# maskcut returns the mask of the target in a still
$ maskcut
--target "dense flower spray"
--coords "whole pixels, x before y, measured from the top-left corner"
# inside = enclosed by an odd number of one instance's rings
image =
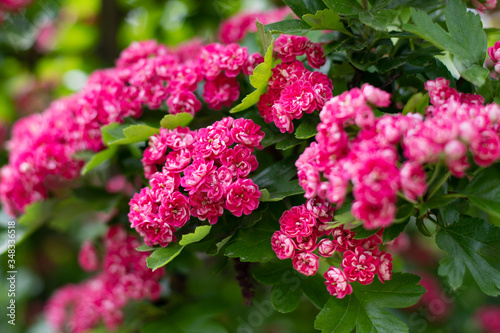
[[[300,206],[296,206],[284,212],[280,219],[280,230],[275,232],[271,240],[272,247],[279,259],[292,259],[293,267],[299,272],[307,276],[314,275],[318,272],[320,256],[326,258],[337,255],[341,257],[341,267],[331,266],[324,275],[327,289],[331,295],[341,298],[352,293],[353,289],[350,283],[356,281],[362,284],[370,284],[377,275],[381,282],[390,280],[392,273],[392,257],[389,253],[379,250],[379,246],[382,242],[382,230],[367,239],[355,239],[355,232],[342,226],[331,228],[328,222],[332,221],[334,216],[334,210],[329,203],[319,198],[308,199],[306,203]]]
[[[292,121],[301,118],[306,113],[311,113],[322,108],[327,100],[331,99],[333,86],[331,81],[325,74],[307,70],[302,62],[295,58],[306,54],[310,67],[319,68],[326,63],[322,46],[316,43],[312,43],[307,37],[280,35],[273,44],[274,53],[283,62],[272,69],[272,75],[268,83],[267,92],[261,96],[258,105],[259,112],[266,122],[273,122],[283,132],[293,132],[294,127]]]
[[[484,106],[481,95],[463,94],[450,87],[446,79],[438,79],[425,84],[430,96],[431,105],[427,108],[425,117],[419,114],[395,115],[386,114],[378,118],[374,116],[373,107],[388,107],[391,99],[388,93],[367,84],[360,88],[355,88],[331,99],[325,104],[320,114],[321,121],[317,128],[316,140],[306,149],[296,162],[300,184],[304,189],[306,198],[318,197],[340,207],[344,202],[352,186],[352,213],[355,219],[362,221],[365,228],[374,229],[391,225],[395,217],[398,191],[408,200],[414,201],[425,194],[427,189],[425,166],[429,164],[444,163],[455,177],[463,177],[470,164],[467,153],[471,153],[474,162],[481,167],[489,166],[500,158],[500,141],[499,137],[500,107],[495,103]],[[398,147],[402,148],[402,157],[398,152]]]
[[[114,68],[95,72],[90,76],[84,89],[75,95],[57,101],[41,114],[32,115],[17,122],[13,128],[12,137],[7,146],[10,152],[9,163],[0,170],[0,200],[8,213],[14,215],[24,212],[26,206],[31,203],[48,197],[50,189],[48,185],[51,178],[70,180],[78,177],[84,162],[73,157],[77,152],[88,150],[96,152],[104,148],[100,128],[105,125],[116,122],[121,123],[127,116],[136,118],[142,115],[144,105],[151,109],[159,109],[165,102],[171,114],[186,112],[193,115],[201,109],[201,102],[195,93],[201,81],[205,82],[202,95],[209,108],[218,109],[224,106],[230,106],[239,96],[240,88],[235,76],[242,72],[246,75],[252,74],[253,70],[263,59],[259,53],[248,54],[247,49],[236,44],[223,45],[219,44],[204,45],[195,40],[176,49],[170,49],[154,41],[136,42],[123,51]]]
[[[152,137],[142,159],[150,187],[145,187],[131,199],[129,217],[131,224],[144,238],[146,244],[165,246],[175,240],[174,232],[181,227],[193,216],[203,221],[207,219],[210,224],[215,224],[226,209],[236,216],[248,215],[259,206],[260,192],[257,185],[249,178],[249,174],[258,168],[257,159],[252,153],[255,148],[262,148],[261,143],[265,133],[251,120],[239,118],[226,117],[210,126],[193,131],[188,128],[179,127],[173,130],[161,129],[159,134]]]

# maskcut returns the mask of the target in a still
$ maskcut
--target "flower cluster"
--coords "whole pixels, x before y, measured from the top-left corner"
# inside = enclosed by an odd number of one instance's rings
[[[48,321],[55,330],[62,331],[68,328],[70,332],[77,333],[86,331],[104,323],[108,330],[112,330],[119,326],[123,320],[123,307],[131,300],[140,300],[144,299],[157,300],[160,295],[160,287],[159,280],[164,274],[164,268],[153,271],[147,268],[146,263],[147,253],[134,250],[141,244],[135,237],[127,235],[124,229],[120,227],[111,227],[108,232],[105,241],[106,252],[101,265],[103,270],[96,276],[78,285],[67,285],[56,291],[47,303],[45,311]],[[84,244],[79,257],[82,268],[88,271],[96,270],[99,265],[97,254],[91,244]]]
[[[130,203],[129,218],[132,226],[143,236],[146,243],[151,246],[155,245],[166,246],[175,239],[174,232],[185,224],[191,216],[198,217],[201,221],[207,220],[214,225],[226,209],[236,216],[247,215],[258,207],[260,195],[258,187],[249,177],[250,173],[258,168],[257,158],[252,154],[254,148],[262,148],[260,143],[265,135],[252,120],[227,117],[209,126],[195,131],[179,127],[173,130],[161,129],[159,134],[151,137],[149,147],[144,151],[143,163],[150,186],[142,189],[140,193],[135,194]]]
[[[283,132],[293,132],[294,127],[292,121],[301,118],[304,113],[311,113],[322,108],[332,96],[333,85],[330,79],[324,74],[307,70],[302,62],[295,57],[306,54],[310,67],[318,68],[325,64],[326,59],[324,55],[323,47],[319,44],[311,42],[307,37],[281,35],[274,43],[274,51],[283,62],[272,69],[272,75],[268,83],[267,92],[262,95],[257,105],[260,113],[266,122],[273,122]]]
[[[201,109],[201,103],[194,93],[201,81],[205,80],[203,96],[209,108],[220,109],[223,105],[228,106],[239,97],[239,86],[235,77],[241,72],[250,75],[257,64],[264,61],[259,53],[249,55],[246,49],[235,44],[226,45],[212,44],[204,46],[196,40],[176,49],[170,49],[154,41],[132,43],[121,55],[115,68],[95,72],[90,76],[84,89],[77,94],[55,102],[41,114],[32,115],[17,122],[13,129],[12,138],[6,147],[10,150],[9,163],[0,170],[0,199],[7,212],[12,215],[23,212],[27,204],[47,198],[52,184],[77,178],[84,163],[74,157],[75,153],[85,150],[98,151],[104,148],[101,136],[101,127],[114,122],[122,123],[125,117],[141,117],[143,104],[152,109],[158,109],[165,101],[171,114],[186,112],[193,114]]]
[[[304,190],[306,198],[319,197],[340,207],[345,200],[351,181],[353,198],[352,213],[355,218],[364,222],[365,228],[374,229],[390,225],[395,218],[397,193],[401,192],[410,202],[425,194],[427,187],[424,165],[444,162],[454,176],[463,177],[470,164],[466,153],[471,152],[475,163],[480,166],[489,166],[500,157],[500,140],[499,136],[500,108],[497,104],[482,105],[484,99],[478,95],[460,93],[453,89],[445,78],[425,83],[432,104],[427,108],[425,118],[419,114],[395,115],[388,114],[375,118],[373,107],[386,107],[390,105],[390,94],[367,84],[360,88],[355,88],[329,100],[320,113],[321,122],[317,127],[316,141],[312,143],[296,161],[299,181]],[[403,156],[399,156],[399,147],[402,147]]]
[[[296,206],[284,212],[280,219],[280,230],[274,233],[271,240],[272,247],[279,259],[292,259],[293,267],[302,274],[308,276],[317,274],[319,263],[319,256],[330,257],[337,253],[342,256],[341,269],[333,266],[324,274],[326,281],[325,283],[330,294],[340,299],[353,292],[350,283],[356,281],[362,284],[371,284],[376,274],[381,282],[390,280],[392,273],[392,255],[378,249],[382,241],[382,230],[366,239],[354,239],[355,232],[343,227],[329,228],[328,222],[332,220],[334,211],[329,203],[317,198],[308,199],[306,203],[300,206]]]
[[[233,43],[240,41],[250,32],[257,32],[256,21],[258,21],[264,25],[284,20],[286,16],[293,14],[289,7],[282,7],[263,12],[254,11],[254,12],[245,11],[235,15],[222,22],[220,26],[218,36],[219,40],[226,44]]]

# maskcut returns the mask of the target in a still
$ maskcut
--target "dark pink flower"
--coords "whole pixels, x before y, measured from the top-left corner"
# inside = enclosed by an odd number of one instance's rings
[[[226,188],[226,201],[225,206],[232,214],[236,216],[240,216],[243,214],[248,215],[252,213],[259,205],[259,200],[261,193],[259,190],[257,185],[250,179],[242,179],[240,178]]]
[[[294,240],[285,234],[280,231],[276,231],[272,236],[271,241],[272,247],[276,254],[278,258],[282,260],[292,258],[295,254],[295,250],[296,246]]]
[[[342,263],[342,267],[345,273],[347,279],[351,282],[357,281],[361,284],[366,285],[372,283],[374,277],[377,273],[379,268],[379,263],[377,259],[372,256],[371,252],[365,251],[362,247],[358,246],[354,251],[349,250],[345,252],[343,258]]]
[[[307,276],[315,275],[318,269],[319,265],[319,257],[315,254],[307,252],[303,252],[299,253],[296,253],[293,259],[293,267],[300,273]]]
[[[353,290],[351,285],[349,283],[345,274],[341,269],[331,266],[327,272],[325,272],[324,276],[326,280],[325,282],[328,291],[331,295],[341,299],[348,295],[352,294]]]

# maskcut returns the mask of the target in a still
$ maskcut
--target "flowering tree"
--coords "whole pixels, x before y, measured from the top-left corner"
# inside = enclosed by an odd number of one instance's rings
[[[177,332],[258,332],[275,310],[283,313],[300,312],[303,294],[317,319],[307,314],[303,331],[342,332],[407,332],[409,328],[420,330],[411,315],[418,305],[444,321],[451,312],[434,310],[442,289],[435,275],[415,274],[415,254],[428,249],[413,240],[426,237],[442,251],[437,272],[454,291],[467,282],[476,285],[485,296],[500,296],[499,252],[500,248],[500,125],[499,86],[500,42],[490,41],[477,12],[470,11],[463,1],[371,0],[286,0],[287,7],[264,12],[241,13],[221,23],[218,44],[194,40],[172,48],[152,40],[132,43],[119,57],[115,67],[92,73],[82,91],[54,102],[46,111],[18,120],[8,143],[9,161],[1,170],[0,197],[4,212],[19,217],[19,234],[25,237],[46,222],[56,228],[70,230],[66,223],[85,225],[90,219],[106,226],[82,241],[78,261],[83,270],[94,273],[84,281],[57,289],[45,305],[46,320],[58,331],[84,332],[102,325],[108,329],[137,329],[135,317],[145,333],[162,327]],[[231,302],[220,295],[211,297],[214,309],[203,302],[188,315],[190,296],[182,279],[203,283],[205,271],[214,261],[222,266],[232,262],[244,301],[260,305],[259,324],[254,311],[242,310],[231,319],[216,317]],[[476,325],[491,333],[498,329],[498,307],[488,306],[476,312]],[[496,1],[473,1],[467,4],[481,12],[496,7]],[[130,311],[130,305],[141,301],[142,311]],[[257,37],[260,45],[242,46]],[[273,285],[271,291],[260,285]]]

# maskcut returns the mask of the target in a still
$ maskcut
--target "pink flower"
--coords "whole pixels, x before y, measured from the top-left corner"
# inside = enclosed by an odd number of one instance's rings
[[[345,274],[341,269],[331,266],[327,272],[325,272],[324,276],[326,280],[325,282],[328,291],[331,295],[341,299],[348,295],[352,294],[353,290],[352,286],[349,283]]]
[[[246,47],[241,47],[237,44],[233,43],[226,46],[224,50],[220,54],[219,63],[221,68],[225,70],[226,77],[236,77],[239,73],[245,64],[248,57],[248,53]]]
[[[229,107],[233,102],[237,100],[239,96],[240,90],[238,82],[235,78],[231,78],[221,74],[211,81],[206,81],[203,93],[202,95],[207,103],[209,108],[216,110],[220,110],[224,106]]]
[[[335,251],[344,252],[348,250],[353,250],[360,244],[360,240],[354,239],[355,234],[356,233],[352,231],[341,226],[333,229],[332,236],[335,247]]]
[[[497,305],[484,305],[476,311],[474,317],[481,327],[486,333],[496,333],[500,332],[500,307]]]
[[[193,163],[184,170],[184,175],[181,179],[181,184],[184,188],[191,195],[197,192],[202,185],[208,180],[208,175],[216,169],[213,161],[207,162],[201,159],[196,159]]]
[[[232,137],[235,142],[240,143],[249,148],[255,148],[262,149],[261,142],[265,135],[264,132],[260,130],[260,126],[257,125],[250,119],[239,118],[234,121],[233,126],[230,131]]]
[[[328,76],[322,73],[314,71],[307,74],[307,80],[311,83],[314,93],[314,97],[317,105],[317,109],[322,109],[327,101],[332,98],[332,94],[333,86],[332,81],[328,77]]]
[[[190,208],[188,197],[176,191],[172,193],[168,196],[163,197],[159,209],[159,215],[163,221],[171,226],[178,228],[182,227],[190,218]]]
[[[309,63],[309,64],[312,68],[316,68],[318,69],[326,63],[326,58],[324,55],[324,49],[321,44],[315,43],[311,43],[307,49],[306,51],[307,59]]]
[[[379,257],[378,277],[382,283],[391,279],[392,275],[392,270],[393,266],[392,262],[392,258],[391,254],[382,251]]]
[[[302,236],[297,236],[295,240],[297,250],[303,252],[313,252],[317,247],[318,246],[317,241],[317,236],[315,232],[312,233],[312,234],[306,237]]]
[[[226,188],[226,202],[225,207],[235,215],[239,217],[243,214],[248,215],[252,213],[259,205],[259,200],[261,193],[259,190],[257,185],[250,179],[242,179],[240,178]]]
[[[281,93],[280,98],[278,102],[283,107],[283,111],[290,115],[290,117],[294,119],[298,119],[302,117],[303,112],[308,113],[313,112],[316,108],[316,104],[314,92],[310,83],[306,81],[297,81],[285,87]]]
[[[313,215],[302,205],[300,206],[295,206],[288,210],[283,213],[279,220],[281,227],[281,231],[291,237],[295,237],[300,236],[305,237],[309,236],[313,233],[313,229],[317,222]]]
[[[302,79],[304,77],[306,70],[302,62],[298,61],[294,61],[290,63],[285,63],[277,65],[276,67],[272,69],[272,75],[268,82],[268,92],[269,88],[274,89],[282,90],[287,86]]]
[[[300,273],[307,276],[315,275],[318,269],[319,265],[319,257],[312,253],[306,252],[296,253],[296,254],[293,258],[293,267]]]
[[[264,57],[259,53],[254,53],[250,55],[249,55],[245,63],[242,68],[244,75],[248,76],[252,75],[255,68],[260,64],[264,62]]]
[[[321,239],[318,245],[318,250],[320,255],[324,257],[330,257],[335,251],[336,247],[335,243],[331,240],[326,238],[326,239]]]
[[[495,9],[495,8],[497,4],[497,0],[471,0],[471,2],[476,9],[480,11],[490,10]]]
[[[295,253],[296,246],[294,240],[285,234],[280,231],[276,231],[272,236],[271,241],[272,247],[276,254],[278,258],[282,260],[287,259],[294,257]]]
[[[169,114],[188,113],[192,115],[192,116],[201,109],[201,103],[191,91],[185,90],[179,90],[174,92],[173,92],[171,96],[167,99],[167,104],[169,108]]]
[[[345,273],[347,279],[351,282],[357,281],[361,284],[366,285],[372,283],[373,279],[379,268],[379,264],[377,259],[372,256],[371,252],[365,251],[362,247],[358,246],[354,252],[350,250],[346,251],[343,258],[342,263],[342,267]]]
[[[262,95],[261,95],[257,105],[260,114],[264,119],[264,121],[268,123],[273,122],[273,111],[272,109],[274,104],[279,100],[280,94],[280,90],[276,89],[272,89],[268,87],[268,91]]]
[[[283,61],[284,62],[290,62],[295,60],[296,56],[304,55],[307,51],[309,47],[311,42],[307,37],[299,36],[288,35],[282,34],[275,40],[273,46],[274,50]]]
[[[167,224],[163,222],[161,218],[153,214],[149,214],[145,219],[139,222],[135,227],[138,233],[143,237],[145,242],[148,246],[152,246],[159,245],[163,247],[167,246],[172,242],[176,240],[174,233],[174,227]]]
[[[79,264],[85,271],[89,272],[94,271],[98,269],[100,265],[97,251],[92,242],[88,240],[82,244],[78,257]]]
[[[403,164],[400,171],[400,184],[403,192],[406,197],[413,200],[424,195],[427,189],[426,174],[421,165],[417,163],[405,161]]]
[[[206,192],[197,192],[189,196],[189,201],[192,206],[191,214],[195,217],[198,217],[201,221],[208,220],[211,225],[217,223],[218,219],[224,212],[224,201],[222,200],[214,201],[208,196]]]
[[[365,229],[376,229],[382,227],[386,227],[392,224],[395,217],[396,209],[396,205],[387,198],[383,197],[378,203],[372,203],[365,201],[354,201],[352,207],[352,211],[353,215],[356,219],[363,220]]]
[[[390,99],[391,95],[388,93],[380,89],[366,83],[362,86],[361,90],[368,103],[378,107],[388,107],[391,103]]]
[[[191,151],[188,149],[182,149],[178,150],[172,151],[166,156],[164,170],[172,171],[173,172],[178,173],[184,170],[188,166],[190,165],[191,161]]]
[[[236,177],[245,178],[249,175],[251,171],[255,171],[258,166],[257,158],[253,155],[251,150],[241,145],[236,145],[234,149],[229,149],[224,152],[220,158],[220,163],[231,171],[233,176]]]
[[[488,166],[497,160],[500,156],[500,139],[498,135],[494,131],[490,130],[484,130],[471,142],[470,147],[475,161],[478,165],[483,167]]]

